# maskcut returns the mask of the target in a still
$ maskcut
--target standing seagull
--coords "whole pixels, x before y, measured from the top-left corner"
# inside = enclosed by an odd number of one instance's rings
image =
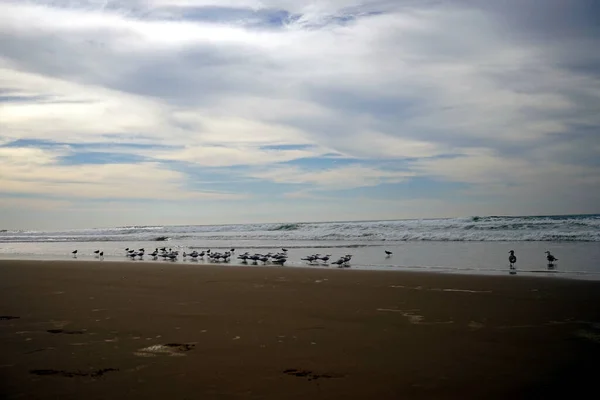
[[[388,257],[392,255],[393,253],[390,251],[385,250],[385,252]]]
[[[78,250],[74,250],[72,253],[74,258],[78,257],[77,256],[77,254]]]
[[[345,260],[342,258],[341,258],[336,261],[331,263],[339,266],[338,267],[338,268],[342,268],[344,263],[345,263]]]
[[[553,262],[559,260],[553,256],[549,251],[546,251],[547,257],[546,257],[548,262],[551,264],[555,263]]]
[[[514,250],[509,251],[510,254],[509,259],[510,264],[510,268],[514,268],[514,264],[516,263],[517,259],[514,253]]]

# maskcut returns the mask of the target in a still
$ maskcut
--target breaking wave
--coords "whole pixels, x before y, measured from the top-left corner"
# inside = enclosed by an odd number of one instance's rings
[[[0,242],[83,242],[106,241],[154,241],[158,238],[202,240],[229,240],[350,241],[362,243],[386,241],[549,241],[600,242],[600,215],[572,215],[566,216],[510,217],[494,216],[478,216],[448,219],[424,219],[381,221],[305,223],[216,225],[156,226],[128,226],[124,227],[50,231],[0,230]]]
[[[273,229],[268,229],[271,231],[290,231],[297,230],[300,228],[300,224],[283,224],[278,226],[271,228]]]

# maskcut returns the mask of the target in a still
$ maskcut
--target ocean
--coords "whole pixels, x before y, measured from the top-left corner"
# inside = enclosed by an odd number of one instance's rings
[[[309,265],[300,259],[311,254],[331,254],[333,259],[346,254],[353,254],[351,268],[365,269],[412,270],[484,274],[508,274],[508,250],[514,250],[518,259],[516,275],[558,276],[600,280],[600,215],[566,215],[562,216],[529,216],[519,217],[491,216],[439,219],[302,223],[278,223],[223,225],[137,226],[49,231],[0,230],[0,259],[71,259],[71,251],[78,249],[78,260],[99,261],[92,252],[100,248],[105,254],[103,261],[126,260],[124,248],[145,248],[147,252],[165,246],[174,250],[184,251],[212,249],[218,251],[236,247],[236,252],[265,253],[287,248],[289,256],[287,267],[304,266],[327,269],[327,265]],[[548,250],[560,260],[549,269],[544,252]],[[391,257],[384,254],[385,249],[392,252]],[[180,257],[180,262],[193,262]],[[229,264],[236,264],[235,256]]]

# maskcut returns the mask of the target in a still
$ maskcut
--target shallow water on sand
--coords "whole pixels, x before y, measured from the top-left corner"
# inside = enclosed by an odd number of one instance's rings
[[[0,259],[64,260],[73,258],[70,251],[78,250],[77,260],[102,261],[127,261],[124,248],[145,248],[147,253],[164,246],[183,252],[211,249],[221,251],[236,247],[236,254],[278,252],[284,245],[288,250],[289,259],[285,267],[333,268],[337,266],[307,263],[300,258],[317,253],[324,255],[330,253],[332,262],[343,255],[352,254],[351,269],[408,270],[478,274],[509,274],[508,251],[514,250],[517,257],[516,275],[555,276],[584,279],[600,280],[600,242],[462,242],[400,242],[386,241],[363,243],[359,242],[321,241],[231,240],[205,240],[201,242],[183,239],[160,242],[154,241],[120,242],[115,241],[105,242],[17,242],[0,244]],[[560,260],[549,268],[544,253],[547,249]],[[192,264],[214,264],[207,260],[191,261],[180,256],[177,262]],[[93,252],[98,249],[104,250],[104,259],[97,258]],[[240,264],[234,255],[229,263],[219,263],[223,265]],[[151,257],[145,256],[143,261],[164,263],[162,259],[152,261]],[[386,256],[384,250],[393,251],[392,256]]]

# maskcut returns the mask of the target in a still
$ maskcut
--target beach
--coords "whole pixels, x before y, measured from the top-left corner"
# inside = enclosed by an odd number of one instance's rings
[[[72,261],[0,261],[1,335],[0,385],[2,398],[76,399],[233,398],[287,399],[380,398],[522,398],[561,393],[574,398],[594,386],[595,363],[600,355],[600,282],[514,276],[484,276],[432,273],[267,267],[216,266],[158,263],[96,263]]]

